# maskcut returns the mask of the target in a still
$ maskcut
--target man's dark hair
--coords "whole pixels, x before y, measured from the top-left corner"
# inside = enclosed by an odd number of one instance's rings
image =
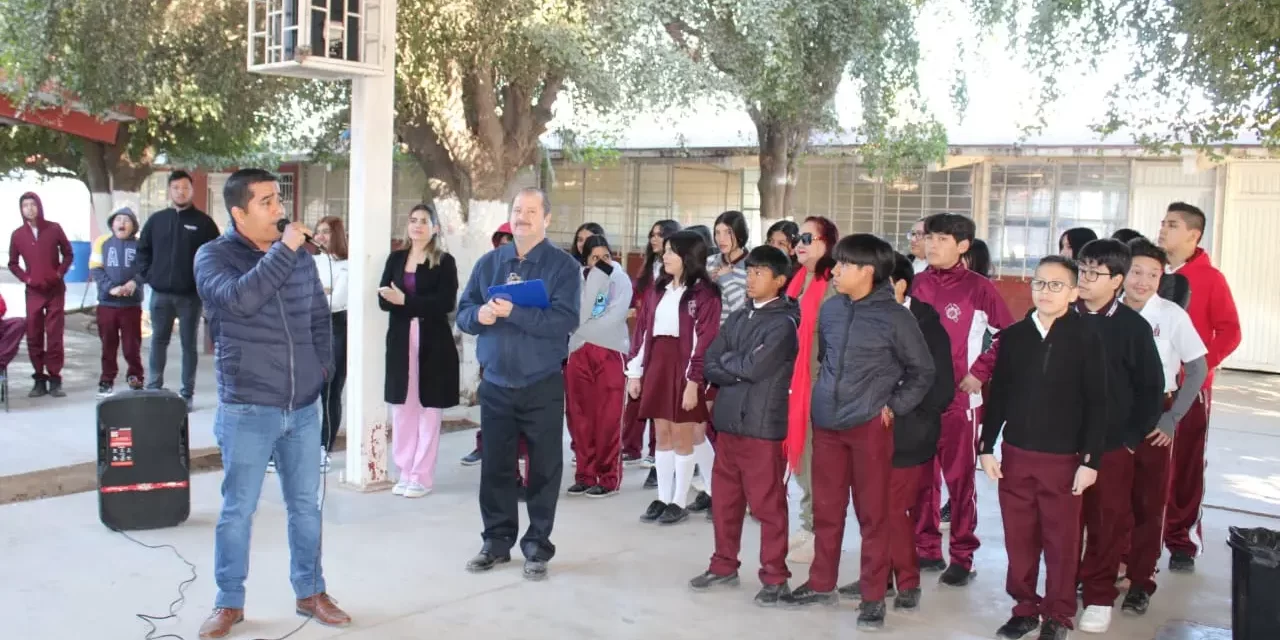
[[[1056,254],[1053,254],[1042,257],[1037,264],[1037,269],[1046,265],[1059,265],[1070,273],[1069,284],[1075,286],[1078,281],[1078,274],[1079,270],[1078,265],[1074,260]]]
[[[1168,266],[1168,260],[1167,253],[1161,248],[1147,239],[1140,236],[1139,237],[1127,243],[1127,245],[1131,253],[1131,258],[1144,257],[1152,259],[1156,261],[1163,267]]]
[[[790,258],[781,250],[768,244],[754,247],[747,255],[745,261],[745,267],[749,269],[757,267],[769,269],[774,277],[789,275],[791,268]]]
[[[251,168],[238,170],[227,179],[223,189],[223,196],[225,205],[229,214],[235,206],[247,211],[248,206],[252,193],[251,187],[257,184],[271,182],[278,182],[278,178],[273,174],[263,169]]]
[[[534,187],[526,187],[521,189],[517,193],[512,200],[510,208],[513,208],[516,200],[522,195],[529,194],[536,194],[540,196],[543,206],[543,216],[551,214],[552,205],[548,194],[541,189]]]
[[[957,243],[964,241],[972,242],[976,235],[976,226],[973,220],[966,216],[958,214],[945,212],[931,215],[925,218],[924,230],[926,234],[934,234],[947,235],[953,237]]]
[[[167,181],[167,184],[170,185],[180,180],[186,180],[190,182],[193,182],[191,175],[187,172],[183,170],[174,170],[169,173]]]
[[[1082,264],[1087,263],[1106,267],[1112,275],[1123,277],[1128,273],[1131,262],[1131,253],[1128,246],[1117,240],[1108,238],[1091,241],[1075,252],[1076,261]]]
[[[1179,214],[1188,228],[1200,231],[1202,240],[1206,225],[1206,217],[1203,211],[1199,208],[1191,204],[1184,202],[1178,201],[1170,204],[1167,209],[1168,212],[1175,212]]]
[[[890,244],[871,234],[859,233],[844,237],[837,244],[832,253],[835,262],[857,266],[870,266],[874,268],[873,286],[878,287],[885,283],[893,271],[895,252]]]
[[[1145,237],[1143,235],[1135,230],[1128,228],[1122,228],[1115,231],[1111,236],[1112,239],[1118,240],[1124,243],[1129,244],[1136,239]]]
[[[901,281],[905,283],[908,291],[910,290],[913,280],[915,272],[911,260],[906,256],[900,253],[895,252],[894,265],[890,278],[895,282]]]

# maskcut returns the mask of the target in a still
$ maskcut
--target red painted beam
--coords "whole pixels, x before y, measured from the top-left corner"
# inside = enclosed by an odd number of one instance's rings
[[[21,111],[6,97],[0,95],[0,118],[42,127],[94,141],[110,144],[116,143],[119,126],[119,120],[105,120],[73,108],[55,106],[29,109]],[[127,119],[138,119],[145,118],[148,112],[145,108],[134,106],[127,106],[112,112]]]

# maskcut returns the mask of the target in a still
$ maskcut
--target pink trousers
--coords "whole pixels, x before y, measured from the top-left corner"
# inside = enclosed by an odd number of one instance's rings
[[[432,489],[434,472],[438,457],[438,448],[443,415],[443,409],[422,407],[419,400],[419,364],[418,360],[419,346],[418,319],[413,319],[409,330],[408,389],[405,404],[392,405],[393,447],[394,460],[401,473],[401,478],[419,484],[428,489]]]

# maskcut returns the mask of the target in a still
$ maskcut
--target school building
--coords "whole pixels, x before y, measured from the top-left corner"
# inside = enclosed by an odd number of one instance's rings
[[[1103,236],[1128,226],[1154,239],[1169,201],[1191,202],[1205,211],[1209,224],[1203,245],[1229,280],[1240,312],[1244,340],[1225,366],[1280,373],[1280,288],[1274,285],[1269,259],[1280,218],[1280,161],[1257,147],[1239,147],[1217,160],[1195,155],[1155,156],[1131,146],[954,146],[945,163],[886,181],[860,165],[854,147],[819,147],[799,162],[790,218],[823,215],[835,221],[841,233],[873,232],[905,251],[909,227],[922,216],[945,211],[970,215],[990,247],[998,284],[1016,314],[1030,308],[1028,276],[1038,257],[1057,251],[1058,236],[1068,228],[1087,225]],[[601,224],[634,269],[652,223],[665,218],[710,226],[719,213],[734,208],[749,215],[754,245],[772,221],[758,219],[758,158],[748,147],[623,149],[616,161],[589,167],[553,158],[543,176],[535,168],[521,173],[513,187],[548,186],[553,204],[552,239],[567,246],[576,227],[587,220]],[[324,215],[347,216],[348,173],[345,168],[297,162],[280,166],[282,192],[291,215],[311,225]],[[425,178],[416,163],[401,163],[395,172],[395,208],[401,218],[429,192]],[[225,225],[221,192],[227,173],[198,173],[196,202]],[[157,173],[141,190],[143,212],[165,207],[164,173]]]

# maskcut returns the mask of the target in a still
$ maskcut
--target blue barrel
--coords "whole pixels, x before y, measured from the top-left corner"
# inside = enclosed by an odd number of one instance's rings
[[[73,259],[71,267],[64,277],[64,281],[70,283],[84,283],[90,281],[89,259],[91,251],[91,243],[86,241],[72,241]]]

